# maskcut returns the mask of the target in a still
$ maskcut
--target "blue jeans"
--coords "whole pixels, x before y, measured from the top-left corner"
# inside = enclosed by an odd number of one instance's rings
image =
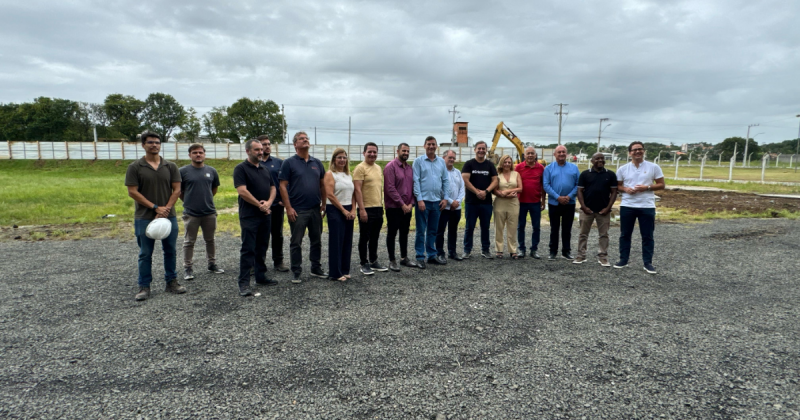
[[[524,255],[526,251],[525,240],[526,215],[530,213],[532,227],[533,231],[531,239],[531,251],[537,251],[540,240],[541,203],[520,203],[520,209],[518,221],[518,230],[517,235],[519,252]]]
[[[138,257],[138,284],[140,288],[149,287],[152,280],[152,255],[154,250],[155,240],[147,237],[145,233],[148,225],[152,220],[142,219],[136,219],[134,222],[135,234],[140,251]],[[164,259],[165,278],[166,284],[177,278],[176,267],[176,245],[178,234],[178,225],[176,217],[169,217],[172,226],[170,234],[167,238],[161,241]]]
[[[425,211],[420,211],[419,207],[415,204],[416,235],[415,244],[416,260],[425,260],[427,250],[427,258],[435,258],[437,254],[435,243],[440,213],[438,201],[424,201],[425,207]]]
[[[655,218],[656,208],[637,208],[624,206],[620,208],[620,230],[619,247],[620,261],[624,263],[628,262],[630,254],[631,240],[636,220],[638,219],[639,223],[639,228],[642,239],[642,258],[644,264],[652,264],[652,260],[654,251],[654,236]]]
[[[490,241],[489,236],[491,219],[493,212],[493,204],[472,204],[466,203],[465,214],[466,224],[464,238],[464,253],[469,254],[473,248],[473,235],[476,223],[480,218],[481,251],[488,251],[490,247]]]

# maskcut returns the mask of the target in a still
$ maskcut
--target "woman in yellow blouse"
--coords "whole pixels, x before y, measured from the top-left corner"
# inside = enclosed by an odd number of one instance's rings
[[[503,254],[504,236],[507,236],[508,250],[512,259],[518,259],[517,246],[517,229],[519,210],[519,202],[518,195],[522,190],[522,184],[520,176],[514,169],[514,164],[510,155],[505,155],[501,157],[497,167],[499,185],[493,192],[497,197],[494,202],[495,235],[496,249],[496,258],[503,258]]]

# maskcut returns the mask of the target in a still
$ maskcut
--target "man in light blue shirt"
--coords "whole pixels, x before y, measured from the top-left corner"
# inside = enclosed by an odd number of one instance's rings
[[[456,154],[453,150],[449,150],[444,153],[443,157],[445,161],[449,180],[449,191],[446,197],[448,204],[441,212],[439,219],[438,228],[436,238],[436,247],[437,253],[436,262],[443,265],[447,263],[447,259],[445,258],[444,239],[445,230],[447,230],[448,246],[447,258],[459,261],[464,259],[456,253],[458,223],[459,224],[461,217],[461,203],[463,202],[465,194],[465,185],[460,170],[454,168],[454,163],[456,159]]]
[[[562,256],[570,260],[574,259],[571,253],[570,240],[576,205],[575,200],[577,194],[580,172],[576,165],[567,162],[567,151],[565,146],[559,145],[554,152],[555,161],[546,167],[543,176],[544,189],[548,195],[548,212],[551,230],[549,247],[550,249],[549,260],[555,260],[557,256],[559,236],[559,229],[561,229],[562,251]]]
[[[418,266],[422,269],[426,269],[426,250],[427,252],[427,261],[435,264],[437,253],[435,246],[436,235],[440,213],[448,204],[446,197],[449,191],[449,178],[445,162],[442,158],[436,156],[437,140],[432,136],[428,136],[425,141],[426,155],[416,158],[413,163],[413,191],[417,200],[415,213],[416,231],[415,249]]]

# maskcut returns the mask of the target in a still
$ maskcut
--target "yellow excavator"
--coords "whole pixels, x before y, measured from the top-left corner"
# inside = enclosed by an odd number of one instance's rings
[[[501,121],[497,126],[494,134],[491,147],[487,154],[487,159],[495,165],[497,165],[501,156],[499,156],[494,153],[501,135],[505,136],[516,148],[518,153],[514,162],[517,164],[524,160],[524,146],[520,139],[513,133],[514,132]],[[546,165],[546,161],[540,157],[539,161],[542,165]]]

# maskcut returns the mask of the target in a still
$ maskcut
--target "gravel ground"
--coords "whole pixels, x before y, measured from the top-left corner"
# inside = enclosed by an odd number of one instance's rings
[[[473,259],[441,267],[356,277],[344,284],[316,279],[292,286],[287,273],[278,273],[279,286],[259,289],[261,297],[239,298],[233,273],[238,261],[238,238],[219,238],[219,263],[229,272],[221,276],[200,272],[182,296],[164,294],[162,281],[154,282],[154,295],[147,302],[136,303],[136,246],[134,241],[98,240],[0,243],[1,354],[0,363],[0,418],[417,418],[421,419],[552,418],[800,418],[800,323],[797,251],[800,247],[800,226],[795,220],[721,220],[706,224],[656,226],[656,277],[643,272],[638,250],[627,269],[602,268],[592,260],[582,265],[527,259],[521,261]],[[618,230],[613,229],[611,258],[616,257]],[[196,259],[203,266],[205,252],[198,248]],[[162,277],[161,263],[156,263],[154,273]]]

